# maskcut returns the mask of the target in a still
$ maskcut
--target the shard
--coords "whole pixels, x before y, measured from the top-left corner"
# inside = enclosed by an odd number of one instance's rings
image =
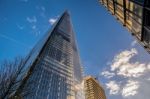
[[[82,70],[79,56],[73,29],[70,17],[68,11],[65,11],[62,15],[53,26],[44,36],[37,44],[30,53],[28,57],[27,56],[26,64],[27,66],[31,66],[27,69],[26,77],[25,75],[24,80],[20,86],[21,90],[26,90],[30,93],[26,95],[25,94],[25,99],[76,99],[80,99],[82,95],[80,94],[82,93],[80,87],[82,79]]]

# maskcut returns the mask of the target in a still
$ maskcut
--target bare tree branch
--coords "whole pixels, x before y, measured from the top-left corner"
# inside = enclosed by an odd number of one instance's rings
[[[0,99],[7,99],[13,95],[18,87],[20,83],[21,82],[24,75],[25,66],[24,65],[24,59],[20,57],[18,57],[13,60],[15,61],[10,62],[12,61],[6,61],[6,60],[2,63],[0,67],[1,67],[0,70]]]

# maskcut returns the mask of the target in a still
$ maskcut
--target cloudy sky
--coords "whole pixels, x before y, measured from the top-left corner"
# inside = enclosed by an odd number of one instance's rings
[[[68,9],[70,12],[73,24],[80,53],[81,60],[84,67],[84,75],[92,75],[98,77],[101,84],[104,88],[108,99],[149,99],[150,95],[150,61],[150,56],[135,40],[130,34],[112,15],[108,13],[106,9],[98,3],[98,0],[35,0],[20,0],[0,0],[0,47],[0,63],[5,59],[10,59],[10,60],[19,55],[23,56],[27,55],[40,38],[50,29],[52,25],[58,18],[64,10]]]

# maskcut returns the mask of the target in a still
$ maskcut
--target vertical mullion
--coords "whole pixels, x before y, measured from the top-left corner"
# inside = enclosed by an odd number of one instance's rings
[[[123,9],[124,13],[123,11],[124,15],[124,24],[122,25],[126,26],[126,2],[127,1],[123,0]]]
[[[108,0],[105,0],[107,1],[107,8],[109,11]]]
[[[116,11],[115,6],[115,0],[113,0],[113,2],[114,14],[115,16],[115,9]]]
[[[144,35],[144,31],[145,19],[145,10],[146,0],[144,0],[143,6],[142,9],[143,13],[142,11],[142,24],[141,37],[141,41],[143,41]]]
[[[101,0],[101,3],[104,4],[104,2],[105,1]]]

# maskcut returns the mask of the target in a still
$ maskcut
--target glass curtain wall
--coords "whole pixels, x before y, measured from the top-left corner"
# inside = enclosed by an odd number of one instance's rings
[[[145,48],[147,48],[148,52],[150,52],[150,0],[99,0],[101,4],[103,4],[112,14],[116,16],[116,17],[123,25],[127,27],[127,28],[140,42]]]
[[[81,67],[79,55],[77,47],[75,41],[75,36],[72,25],[70,16],[68,12],[67,11],[63,13],[63,14],[59,19],[52,30],[47,33],[49,35],[45,35],[44,38],[36,45],[41,45],[39,46],[35,46],[34,50],[31,52],[34,52],[30,55],[31,59],[26,61],[28,61],[26,65],[29,65],[29,69],[28,69],[26,74],[25,75],[25,79],[21,85],[24,88],[20,88],[28,92],[28,94],[23,98],[26,99],[76,99],[76,93],[80,90],[75,90],[75,85],[80,83],[82,78]],[[26,78],[26,75],[30,75],[28,76]],[[23,93],[22,96],[24,95]]]
[[[143,24],[144,22],[143,35],[143,41],[147,44],[146,48],[147,46],[150,47],[150,1],[148,0],[145,2],[145,13],[144,20]]]

